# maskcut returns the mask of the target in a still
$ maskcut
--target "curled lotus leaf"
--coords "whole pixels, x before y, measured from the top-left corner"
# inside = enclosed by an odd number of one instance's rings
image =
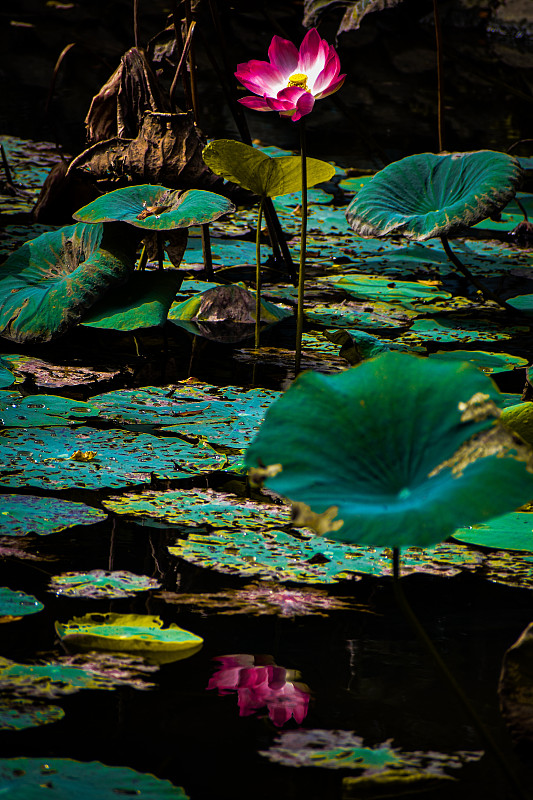
[[[117,796],[134,796],[144,800],[189,800],[183,789],[172,784],[166,780],[125,767],[108,766],[97,761],[83,762],[62,758],[21,758],[0,759],[0,786],[7,796],[21,800],[39,800],[43,795],[43,790],[49,800],[66,800],[74,796],[82,800],[90,800],[94,798],[101,800],[116,800]]]
[[[163,622],[159,617],[148,615],[110,613],[106,614],[93,613],[71,619],[66,623],[56,622],[55,627],[58,635],[65,646],[85,650],[89,649],[139,654],[161,663],[190,657],[202,647],[203,642],[202,638],[172,623],[163,629]]]
[[[150,483],[154,475],[169,479],[180,479],[192,474],[218,469],[226,465],[227,457],[217,452],[204,443],[191,444],[175,437],[159,437],[148,434],[116,430],[98,430],[82,426],[75,430],[58,426],[52,428],[16,429],[6,430],[0,440],[0,454],[2,461],[0,468],[0,484],[11,487],[32,486],[51,489],[119,487]]]
[[[515,194],[522,175],[521,167],[516,159],[506,154],[488,150],[436,155],[428,153],[413,155],[392,163],[376,174],[369,183],[362,187],[345,212],[348,223],[357,234],[364,237],[378,237],[401,234],[407,238],[422,241],[437,236],[457,232],[480,221],[502,209]]]
[[[209,490],[172,490],[164,492],[150,491],[137,494],[109,498],[103,501],[106,508],[114,513],[123,514],[133,517],[147,517],[167,522],[171,524],[190,525],[208,525],[214,528],[225,528],[229,526],[251,530],[258,530],[290,523],[291,508],[257,503],[251,500],[237,498],[233,495]]]
[[[245,461],[270,488],[297,503],[298,524],[307,525],[331,538],[353,543],[389,546],[429,546],[445,539],[461,525],[475,524],[510,511],[533,497],[533,451],[498,422],[501,400],[493,381],[470,364],[426,359],[391,351],[334,376],[303,373],[282,397],[270,406],[258,435],[246,453]],[[403,389],[399,398],[396,386]]]
[[[302,186],[301,158],[297,156],[272,156],[252,146],[231,139],[222,139],[211,142],[203,149],[203,159],[213,172],[249,190],[262,197],[274,197],[300,191]],[[307,187],[312,187],[318,183],[328,181],[335,173],[335,167],[326,162],[307,157]]]
[[[35,395],[21,396],[9,391],[0,391],[0,427],[37,427],[57,425],[75,424],[97,414],[97,409],[89,403],[52,395]]]
[[[65,712],[61,707],[40,702],[30,699],[3,696],[0,700],[0,730],[20,730],[52,723],[60,720],[65,716]]]
[[[30,534],[48,535],[78,525],[94,524],[107,518],[107,513],[79,502],[74,502],[56,498],[28,495],[2,494],[2,509],[0,513],[0,536],[22,536]]]
[[[0,587],[0,617],[11,617],[16,618],[36,613],[43,609],[44,605],[33,596],[20,591],[14,591],[6,587]]]
[[[155,589],[160,587],[160,583],[156,580],[143,575],[137,575],[127,571],[110,571],[97,569],[86,572],[68,572],[53,576],[49,584],[49,590],[58,596],[65,597],[73,597],[93,599],[108,598],[122,598],[134,596],[137,592]]]
[[[477,524],[470,527],[463,527],[456,530],[452,536],[455,540],[469,544],[495,549],[513,550],[533,552],[533,514],[525,512],[512,512],[486,522]]]
[[[159,231],[180,229],[212,222],[227,213],[235,210],[235,206],[227,198],[212,192],[193,189],[185,191],[168,189],[162,186],[147,184],[143,184],[118,189],[101,196],[75,213],[73,218],[86,223],[98,223],[114,221],[124,222],[141,229]]]
[[[44,234],[23,245],[5,261],[0,270],[0,335],[16,342],[46,342],[60,335],[79,321],[88,310],[111,286],[125,282],[134,268],[135,243],[127,241],[114,226],[108,226],[104,233],[103,226],[79,224]]]
[[[533,445],[533,402],[528,401],[506,407],[502,412],[501,420],[503,424],[522,437],[523,440]]]

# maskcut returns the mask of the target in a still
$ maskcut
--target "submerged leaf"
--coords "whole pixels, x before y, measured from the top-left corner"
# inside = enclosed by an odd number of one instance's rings
[[[3,696],[0,700],[0,730],[20,730],[52,723],[60,720],[65,716],[65,712],[61,707],[40,702],[29,699]]]

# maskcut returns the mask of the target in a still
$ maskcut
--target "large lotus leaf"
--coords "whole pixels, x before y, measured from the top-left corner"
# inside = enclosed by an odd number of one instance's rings
[[[470,361],[477,367],[487,374],[512,370],[524,367],[528,364],[528,359],[506,353],[494,353],[482,351],[458,350],[449,350],[430,353],[428,357],[434,359],[442,359],[460,361]]]
[[[6,430],[0,438],[0,485],[12,487],[33,486],[49,489],[122,487],[138,484],[149,484],[154,476],[167,479],[177,479],[223,467],[227,457],[202,444],[193,445],[179,439],[113,430],[104,431],[82,427],[75,430],[56,427],[47,429],[22,429]]]
[[[458,526],[476,523],[512,510],[533,497],[533,455],[529,447],[515,440],[495,419],[499,414],[499,395],[491,380],[469,364],[425,359],[391,351],[334,376],[304,373],[277,402],[273,403],[256,438],[246,453],[247,466],[268,468],[260,471],[271,489],[293,500],[308,505],[314,514],[302,510],[301,523],[311,525],[332,538],[357,543],[389,546],[430,545],[447,538]]]
[[[110,675],[105,677],[90,670],[58,663],[30,664],[17,663],[6,658],[0,657],[0,690],[4,692],[12,692],[18,695],[46,698],[55,698],[75,693],[83,689],[113,690],[118,685],[123,683],[120,677]]]
[[[55,626],[57,634],[65,645],[86,649],[107,650],[142,654],[161,662],[186,658],[197,652],[203,644],[202,638],[172,623],[163,629],[163,622],[158,616],[131,614],[103,614],[93,613],[79,617],[75,617],[65,624],[56,622]]]
[[[98,410],[89,403],[52,395],[16,395],[12,392],[0,389],[0,426],[11,428],[16,427],[36,427],[62,425],[75,424],[80,422],[91,416],[97,415]]]
[[[20,617],[41,611],[45,606],[33,596],[20,591],[14,591],[6,587],[0,587],[0,617]]]
[[[222,139],[211,142],[203,151],[203,159],[213,172],[263,197],[273,197],[299,191],[302,187],[301,157],[293,156],[272,157],[256,148],[234,140]],[[335,173],[335,169],[331,164],[315,159],[307,158],[307,186],[311,187],[318,183],[328,181]]]
[[[19,698],[4,697],[0,699],[0,730],[21,730],[55,722],[61,719],[65,716],[65,712],[61,707],[40,702],[29,699]]]
[[[95,302],[112,286],[124,282],[133,269],[135,241],[129,241],[112,226],[108,226],[104,235],[103,226],[78,224],[42,235],[24,245],[6,260],[0,270],[0,334],[15,342],[45,342],[61,334],[80,319]]]
[[[533,444],[533,403],[529,401],[516,404],[517,405],[507,406],[502,412],[501,419],[502,423],[521,436],[528,444]]]
[[[320,279],[328,283],[332,283],[337,288],[342,289],[354,297],[383,301],[392,304],[409,304],[419,300],[427,302],[437,299],[447,299],[451,297],[450,293],[431,283],[419,281],[415,282],[411,281],[393,280],[374,275],[350,274],[345,274],[340,277],[334,276],[328,276]]]
[[[88,314],[84,318],[82,324],[86,326],[125,331],[164,325],[170,308],[181,283],[182,277],[176,269],[163,271],[135,272],[130,278],[126,285],[111,291],[104,298],[94,305]]]
[[[163,492],[151,491],[130,495],[108,498],[102,502],[109,511],[134,517],[147,517],[164,521],[171,524],[190,525],[207,525],[217,528],[245,528],[249,530],[262,530],[290,523],[290,508],[256,503],[251,500],[237,498],[233,495],[205,490],[173,490]]]
[[[74,218],[82,222],[95,223],[114,221],[122,221],[141,229],[161,231],[171,230],[209,223],[227,213],[235,210],[235,206],[225,197],[208,191],[192,189],[187,191],[173,190],[157,185],[143,184],[114,190],[98,198],[75,213]]]
[[[84,762],[61,758],[22,758],[0,759],[0,794],[15,800],[42,800],[44,795],[51,800],[96,800],[115,800],[122,796],[133,796],[142,800],[188,800],[183,788],[175,786],[168,781],[125,767],[107,766],[98,761]]]
[[[355,232],[363,237],[377,237],[400,234],[408,238],[423,241],[435,236],[453,233],[476,223],[500,210],[514,196],[522,174],[518,160],[506,154],[487,150],[462,153],[449,153],[441,155],[426,153],[410,156],[388,165],[360,190],[347,209],[346,218]]]
[[[75,597],[92,599],[111,598],[109,599],[132,597],[135,593],[159,588],[160,584],[157,580],[143,575],[137,575],[127,571],[110,571],[98,569],[85,572],[69,572],[54,576],[50,579],[49,588],[56,596],[67,597]]]
[[[0,536],[23,536],[27,534],[33,534],[48,535],[78,525],[89,525],[107,519],[107,513],[78,502],[73,502],[57,498],[45,497],[40,497],[32,495],[3,494],[1,501],[2,508],[0,512]]]
[[[533,514],[525,512],[512,512],[486,522],[467,527],[460,528],[454,532],[453,538],[458,541],[473,545],[478,545],[489,548],[533,552]]]

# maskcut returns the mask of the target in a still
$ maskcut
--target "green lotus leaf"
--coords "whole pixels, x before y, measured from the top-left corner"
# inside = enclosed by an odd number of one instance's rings
[[[106,614],[93,613],[71,619],[68,623],[55,623],[56,632],[65,645],[86,649],[107,650],[143,654],[161,663],[190,657],[200,649],[203,643],[202,638],[173,624],[163,629],[163,622],[158,616],[110,613]]]
[[[406,345],[419,344],[430,341],[441,342],[459,342],[464,343],[489,341],[508,340],[512,338],[514,333],[528,331],[526,327],[503,328],[496,323],[486,320],[459,317],[453,318],[448,315],[431,319],[424,319],[416,320],[411,326],[408,332],[404,334],[395,341]]]
[[[499,414],[499,395],[491,380],[470,364],[431,360],[391,351],[334,376],[304,373],[267,412],[262,428],[245,455],[247,466],[259,468],[269,487],[301,505],[296,524],[309,525],[332,538],[355,543],[389,546],[430,545],[447,538],[458,526],[477,523],[514,509],[533,497],[533,452],[516,440],[496,421]],[[401,386],[401,400],[395,388]]]
[[[52,395],[32,395],[24,396],[0,389],[0,426],[9,428],[20,427],[36,427],[75,424],[97,414],[98,410],[89,403]]]
[[[509,298],[506,302],[510,305],[523,313],[529,314],[533,314],[533,294],[528,294],[524,295],[520,295],[513,297]]]
[[[249,190],[262,197],[273,197],[299,191],[302,187],[301,159],[297,156],[286,156],[272,157],[254,147],[229,139],[211,141],[203,151],[203,159],[213,172]],[[330,180],[335,173],[335,167],[328,163],[307,157],[307,186],[311,187],[319,183]]]
[[[392,328],[396,330],[400,327],[408,327],[412,320],[418,316],[417,312],[398,305],[394,305],[382,302],[372,302],[364,301],[359,303],[353,302],[347,302],[340,305],[315,303],[311,306],[305,308],[305,315],[311,322],[328,327],[358,327],[371,329],[380,328]]]
[[[467,527],[460,528],[453,533],[453,538],[458,541],[473,545],[477,545],[495,549],[526,551],[533,552],[533,514],[524,512],[512,512],[486,522]]]
[[[78,525],[94,524],[107,518],[107,514],[99,509],[93,508],[82,503],[69,501],[57,498],[35,496],[31,495],[3,494],[1,502],[2,507],[0,511],[0,536],[22,536],[30,534],[48,535]]]
[[[12,371],[9,363],[2,358],[0,358],[0,389],[5,389],[10,386],[15,382],[15,377]]]
[[[55,698],[72,694],[84,689],[114,690],[117,685],[122,685],[123,681],[119,677],[111,675],[104,677],[90,670],[54,662],[41,664],[21,664],[0,656],[0,690],[4,692],[12,692],[20,695],[44,698]]]
[[[101,196],[75,213],[74,218],[82,222],[91,223],[98,223],[114,221],[121,221],[142,229],[160,231],[171,230],[209,223],[234,210],[235,206],[225,197],[208,191],[192,189],[185,191],[168,189],[157,185],[143,184],[118,189]]]
[[[22,758],[0,759],[0,793],[14,800],[41,800],[44,794],[50,800],[72,800],[73,796],[78,800],[114,800],[122,796],[133,796],[143,800],[188,800],[183,788],[175,786],[168,781],[125,767],[107,766],[98,761],[84,762],[61,758]]]
[[[417,154],[392,163],[376,174],[369,183],[362,187],[346,211],[347,221],[357,234],[364,237],[377,237],[400,234],[410,239],[423,241],[433,237],[452,233],[474,224],[502,209],[515,194],[522,172],[518,161],[507,154],[486,150],[438,155],[430,153]]]
[[[45,606],[33,596],[19,591],[14,591],[6,587],[0,587],[0,617],[20,617],[41,611]]]
[[[194,445],[172,437],[159,437],[116,430],[105,431],[82,427],[75,429],[55,427],[40,429],[7,429],[0,438],[0,485],[12,487],[34,486],[49,489],[119,487],[150,483],[153,477],[180,479],[193,474],[220,468],[226,465],[226,457],[203,443]]]
[[[172,306],[168,315],[168,319],[175,324],[182,322],[212,322],[221,323],[227,321],[249,324],[255,323],[255,293],[239,285],[215,286],[180,303],[176,303]],[[292,315],[291,311],[279,307],[265,300],[261,300],[261,321],[267,323],[274,323]]]
[[[503,424],[522,437],[523,440],[533,445],[533,402],[523,402],[515,405],[509,406],[502,410],[501,420]]]
[[[290,523],[290,508],[257,503],[251,500],[237,498],[233,495],[218,492],[193,490],[172,490],[163,492],[150,491],[137,494],[112,497],[102,501],[106,508],[115,513],[136,517],[147,517],[164,521],[171,524],[190,525],[207,525],[217,528],[235,527],[250,530],[258,530]]]
[[[69,572],[53,576],[49,584],[49,590],[57,596],[66,597],[73,597],[93,599],[110,598],[110,599],[132,597],[138,592],[152,590],[160,587],[160,583],[155,579],[142,575],[137,575],[127,571],[110,571],[98,569],[85,572]]]
[[[9,697],[4,697],[0,699],[0,730],[20,730],[52,723],[60,720],[65,716],[65,712],[61,707],[40,702],[29,699]]]
[[[127,240],[115,226],[107,226],[104,234],[102,225],[79,224],[44,234],[25,244],[9,257],[0,269],[0,334],[14,342],[46,342],[60,335],[77,322],[111,286],[123,283],[133,270],[136,242]]]
[[[394,280],[374,275],[365,275],[345,274],[341,276],[327,276],[319,280],[329,283],[355,297],[382,301],[387,303],[404,305],[419,301],[429,302],[438,299],[448,299],[452,297],[450,293],[432,284],[425,283],[421,281],[412,281]]]
[[[134,272],[126,285],[110,291],[103,299],[96,303],[84,318],[82,324],[85,326],[126,331],[159,326],[164,326],[170,308],[183,278],[177,270],[164,270],[166,271]]]

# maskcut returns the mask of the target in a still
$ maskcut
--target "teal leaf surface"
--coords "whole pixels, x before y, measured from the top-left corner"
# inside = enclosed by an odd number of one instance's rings
[[[24,616],[41,611],[45,606],[33,596],[19,591],[14,591],[6,587],[0,587],[0,617],[8,616],[15,617]]]
[[[86,418],[98,414],[97,409],[89,403],[52,395],[33,395],[23,396],[4,390],[0,394],[0,427],[13,428],[40,427],[60,425],[61,426],[83,422]]]
[[[107,518],[107,514],[99,509],[93,508],[82,503],[69,501],[57,498],[45,497],[23,494],[2,494],[2,506],[0,513],[0,536],[22,536],[30,534],[48,535],[78,525],[88,525],[100,522]]]

